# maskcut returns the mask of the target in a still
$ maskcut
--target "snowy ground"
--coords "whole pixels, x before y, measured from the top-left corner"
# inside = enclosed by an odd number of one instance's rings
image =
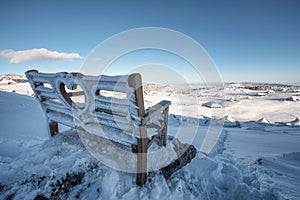
[[[144,187],[135,186],[135,175],[113,170],[98,161],[86,150],[73,130],[68,130],[50,139],[47,139],[46,120],[37,101],[31,96],[32,92],[27,82],[7,85],[4,80],[0,87],[0,199],[38,199],[43,197],[55,199],[188,199],[300,199],[300,126],[298,118],[300,118],[300,101],[289,101],[290,96],[299,97],[300,91],[297,87],[253,89],[240,84],[227,84],[224,91],[206,88],[190,91],[177,91],[171,88],[149,86],[145,88],[145,100],[148,107],[162,99],[171,100],[172,104],[170,110],[168,134],[174,135],[179,126],[189,134],[190,130],[199,125],[193,144],[199,151],[195,159],[185,167],[176,172],[167,182],[159,172],[151,172],[147,183]],[[225,123],[219,139],[211,152],[200,152],[203,143],[210,127],[218,129],[220,122],[225,116]],[[208,107],[206,103],[212,103],[219,106]],[[208,153],[207,158],[202,153]]]

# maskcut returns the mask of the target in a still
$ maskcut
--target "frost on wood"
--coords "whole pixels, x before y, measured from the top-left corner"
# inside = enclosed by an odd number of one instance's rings
[[[119,76],[93,76],[83,75],[79,73],[71,73],[61,72],[53,74],[41,73],[34,70],[26,71],[26,75],[34,92],[35,96],[41,103],[43,109],[49,121],[56,121],[62,124],[72,127],[80,127],[93,134],[104,136],[109,139],[116,138],[115,132],[122,132],[127,134],[131,137],[125,136],[125,141],[132,137],[131,141],[140,136],[138,131],[138,127],[141,123],[141,118],[138,114],[138,107],[136,103],[135,89],[128,84],[129,75]],[[152,124],[156,126],[162,125],[163,114],[147,122],[147,125]],[[149,128],[148,136],[149,138],[158,133],[155,128]],[[112,93],[109,97],[101,93]],[[84,101],[78,102],[75,100],[79,98]],[[108,135],[103,133],[104,129]],[[125,94],[121,97],[119,94]],[[81,90],[78,90],[79,86]]]
[[[42,106],[50,121],[51,120],[59,120],[60,123],[70,126],[71,122],[70,118],[74,117],[80,121],[82,126],[82,122],[86,124],[97,123],[100,121],[100,124],[105,121],[104,125],[108,125],[117,128],[119,123],[128,124],[125,128],[130,129],[132,125],[132,119],[139,119],[136,117],[137,109],[134,105],[129,106],[134,98],[133,89],[129,87],[127,82],[128,76],[82,76],[81,74],[71,73],[64,73],[64,72],[53,74],[41,73],[33,70],[25,73],[34,91],[36,97],[42,102]],[[106,97],[97,92],[101,90],[116,91],[123,92],[130,98],[122,99],[115,97]],[[80,97],[86,99],[81,108],[77,102],[73,102],[73,93],[75,93],[78,86],[80,86],[83,92]],[[101,112],[97,113],[97,116],[92,114],[96,111],[94,110],[104,110]],[[94,119],[86,119],[86,116],[94,116]],[[115,124],[109,122],[111,121],[115,122]],[[110,115],[105,114],[110,112]]]

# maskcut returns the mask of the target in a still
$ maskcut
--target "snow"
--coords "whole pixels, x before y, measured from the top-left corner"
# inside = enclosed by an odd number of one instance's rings
[[[266,96],[266,93],[264,92],[254,92],[256,93],[252,93],[249,95],[254,96]]]
[[[224,121],[224,126],[227,127],[238,127],[239,126],[239,122],[231,117],[232,116],[229,115],[225,116]]]
[[[201,105],[208,107],[209,108],[219,108],[223,107],[219,104],[214,102],[208,102]]]
[[[1,127],[0,136],[1,140],[0,147],[1,151],[0,152],[1,156],[7,155],[3,152],[6,152],[12,155],[18,155],[22,148],[33,145],[47,139],[47,129],[46,118],[43,113],[43,112],[38,103],[34,98],[28,96],[5,92],[0,92],[0,117]]]
[[[153,105],[163,99],[172,101],[169,118],[168,135],[179,136],[180,141],[185,142],[192,140],[193,145],[198,149],[198,154],[191,163],[176,172],[166,181],[158,171],[150,172],[146,185],[142,187],[136,186],[134,174],[114,170],[100,162],[93,156],[83,144],[79,136],[71,129],[66,129],[61,133],[49,139],[47,129],[47,122],[39,103],[33,98],[29,83],[22,82],[12,85],[0,85],[0,199],[33,199],[38,196],[66,199],[217,199],[299,199],[300,172],[300,133],[299,118],[300,102],[281,100],[293,96],[299,96],[297,87],[291,90],[287,87],[271,86],[277,90],[262,96],[254,96],[248,98],[249,93],[261,92],[248,89],[251,85],[236,84],[226,85],[224,91],[212,88],[189,91],[178,91],[174,88],[165,86],[145,88],[145,99],[146,107]],[[164,149],[162,156],[157,155],[149,157],[150,166],[160,165],[163,160],[172,159],[173,154]],[[204,103],[211,102],[215,98],[223,108],[207,107],[200,106]]]
[[[5,86],[5,84],[9,85],[12,84],[16,84],[16,82],[12,80],[11,80],[4,79],[0,81],[0,84],[4,84]]]
[[[296,119],[290,122],[287,122],[286,125],[291,126],[300,126],[300,122],[299,118],[296,117]]]
[[[269,120],[267,120],[267,119],[263,117],[264,118],[262,118],[258,120],[257,119],[257,123],[264,124],[270,124]]]
[[[294,101],[300,101],[300,96],[292,96],[288,98],[287,99],[287,100]]]

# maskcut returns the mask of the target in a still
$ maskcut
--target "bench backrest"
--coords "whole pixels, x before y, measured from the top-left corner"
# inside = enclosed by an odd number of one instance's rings
[[[104,127],[116,129],[127,134],[138,137],[139,132],[137,130],[142,118],[145,114],[143,94],[141,75],[137,74],[118,76],[95,76],[83,75],[79,73],[68,73],[64,72],[56,73],[40,73],[35,70],[30,70],[25,73],[33,89],[35,97],[39,99],[44,110],[50,121],[58,122],[71,127],[79,126],[87,129],[91,132],[97,132],[100,123],[102,128]]]

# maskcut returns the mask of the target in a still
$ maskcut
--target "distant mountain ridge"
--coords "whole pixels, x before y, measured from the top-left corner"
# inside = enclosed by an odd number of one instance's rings
[[[15,83],[21,83],[28,82],[28,81],[25,75],[11,74],[3,74],[5,75],[0,75],[0,84],[1,82],[4,83],[10,83],[8,82]]]

